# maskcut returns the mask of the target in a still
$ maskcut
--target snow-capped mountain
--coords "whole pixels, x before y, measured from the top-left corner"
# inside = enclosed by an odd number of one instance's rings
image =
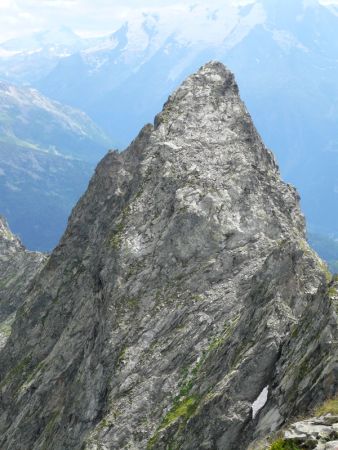
[[[83,39],[67,27],[62,27],[54,30],[43,31],[34,33],[31,35],[9,40],[0,44],[0,77],[11,82],[32,83],[49,73],[57,64],[60,60],[73,54],[101,44],[102,38]]]
[[[207,5],[200,3],[191,4],[186,3],[176,7],[150,11],[145,13],[137,11],[129,15],[128,20],[120,29],[109,36],[86,39],[82,38],[67,27],[63,27],[53,30],[37,32],[31,35],[9,40],[0,45],[0,77],[14,81],[29,83],[33,82],[49,73],[55,66],[59,60],[82,51],[81,56],[90,74],[102,69],[111,63],[111,58],[108,54],[115,51],[119,44],[123,43],[123,50],[119,56],[121,61],[135,69],[144,63],[169,42],[172,36],[180,46],[188,47],[193,46],[203,48],[222,45],[226,39],[228,48],[235,45],[254,27],[265,20],[265,11],[260,3],[256,3],[251,0],[242,0],[236,4],[231,0],[220,1],[214,0]],[[178,71],[174,67],[172,76]]]
[[[68,55],[81,50],[85,47],[85,40],[76,35],[72,30],[66,27],[62,27],[55,30],[37,32],[31,35],[13,39],[5,42],[0,45],[1,49],[16,53],[22,53],[26,52],[30,53],[35,51],[48,50],[60,56]]]

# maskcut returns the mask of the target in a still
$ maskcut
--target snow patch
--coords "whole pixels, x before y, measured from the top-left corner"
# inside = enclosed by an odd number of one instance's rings
[[[266,386],[259,395],[252,405],[252,418],[254,419],[258,413],[265,405],[267,401],[268,397],[269,386]]]

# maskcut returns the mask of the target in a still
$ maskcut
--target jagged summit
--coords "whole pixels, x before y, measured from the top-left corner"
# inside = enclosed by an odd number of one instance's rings
[[[211,61],[200,68],[198,72],[188,77],[174,93],[169,97],[168,101],[164,106],[164,112],[169,106],[175,104],[178,108],[184,96],[189,95],[190,102],[196,102],[202,104],[212,103],[213,99],[218,99],[225,95],[229,96],[232,95],[239,96],[238,87],[232,72],[221,63],[216,61]]]
[[[182,141],[188,141],[193,132],[203,140],[210,139],[215,140],[214,133],[218,134],[217,138],[224,144],[223,152],[227,151],[233,147],[226,145],[235,139],[242,141],[253,139],[260,142],[259,137],[249,114],[240,98],[237,84],[233,74],[221,62],[211,61],[205,65],[196,73],[187,78],[183,83],[169,98],[165,104],[162,112],[155,117],[155,129],[162,127],[159,132],[167,133],[179,140],[179,133]],[[259,148],[256,146],[248,149],[257,162],[263,158],[262,163],[277,169],[276,164],[272,155],[261,142]]]
[[[176,91],[188,91],[198,87],[206,89],[206,93],[210,96],[222,97],[227,94],[233,93],[235,95],[239,95],[238,87],[234,75],[225,65],[218,61],[210,61],[201,67],[198,71],[187,78]],[[171,96],[175,98],[175,93]]]
[[[226,112],[221,106],[224,108],[225,104],[233,101],[237,102],[239,99],[238,87],[233,74],[221,62],[211,61],[205,65],[196,73],[187,78],[182,84],[169,98],[165,104],[162,112],[155,117],[155,127],[158,127],[161,123],[166,122],[171,119],[180,122],[186,120],[190,123],[189,115],[193,109],[196,116],[193,125],[197,127],[199,120],[208,120],[204,115],[209,115],[217,111],[218,115]]]
[[[18,312],[11,337],[0,356],[0,372],[3,400],[0,404],[0,447],[5,450],[26,448],[59,450],[64,449],[162,449],[166,448],[244,450],[252,440],[280,427],[289,418],[305,412],[335,392],[334,347],[336,324],[323,265],[304,240],[304,220],[299,208],[299,197],[293,188],[282,182],[272,154],[263,144],[240,97],[232,74],[219,63],[211,62],[187,80],[171,97],[152,125],[147,125],[124,153],[110,152],[100,163],[86,193],[74,209],[65,234],[27,296],[25,304]],[[253,419],[252,404],[268,385],[268,401]]]

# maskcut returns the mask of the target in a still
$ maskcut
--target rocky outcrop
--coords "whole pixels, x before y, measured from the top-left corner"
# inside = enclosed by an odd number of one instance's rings
[[[14,322],[12,334],[0,356],[1,395],[0,412],[0,447],[5,450],[33,449],[208,449],[237,450],[247,448],[251,441],[280,428],[288,419],[305,412],[335,393],[337,387],[336,344],[337,322],[326,267],[306,243],[298,195],[292,187],[282,182],[273,155],[264,146],[239,95],[233,75],[222,64],[211,62],[187,79],[169,99],[153,125],[147,125],[125,152],[108,154],[99,165],[86,193],[74,209],[65,234],[32,287]]]
[[[25,249],[18,238],[11,232],[5,219],[0,216],[0,349],[4,345],[11,331],[11,324],[14,320],[15,312],[22,303],[25,296],[25,292],[29,284],[41,267],[46,258],[42,253],[30,252]]]
[[[250,445],[248,450],[299,450],[303,449],[314,450],[338,450],[338,415],[329,413],[318,417],[314,417],[293,423],[278,433],[278,437],[269,436],[260,441],[256,441]]]
[[[293,443],[303,447],[318,450],[336,450],[338,447],[338,417],[329,415],[327,416],[310,419],[294,423],[282,434],[285,441]]]

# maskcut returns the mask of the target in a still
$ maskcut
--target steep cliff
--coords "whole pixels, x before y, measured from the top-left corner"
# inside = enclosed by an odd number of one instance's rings
[[[73,211],[65,234],[32,287],[14,322],[12,334],[0,356],[1,395],[0,412],[0,448],[6,450],[33,449],[208,449],[237,450],[247,448],[250,442],[281,427],[288,419],[308,411],[318,403],[335,394],[337,385],[336,344],[337,323],[329,277],[323,264],[306,243],[298,195],[292,187],[282,182],[272,154],[264,146],[239,95],[233,75],[221,63],[211,62],[187,79],[170,98],[152,125],[147,125],[124,153],[111,152],[100,163],[86,193]]]
[[[13,322],[16,310],[23,301],[27,287],[32,279],[41,267],[46,258],[42,253],[31,252],[27,251],[16,236],[12,234],[5,219],[0,216],[0,348],[4,345],[11,331],[11,323]]]

